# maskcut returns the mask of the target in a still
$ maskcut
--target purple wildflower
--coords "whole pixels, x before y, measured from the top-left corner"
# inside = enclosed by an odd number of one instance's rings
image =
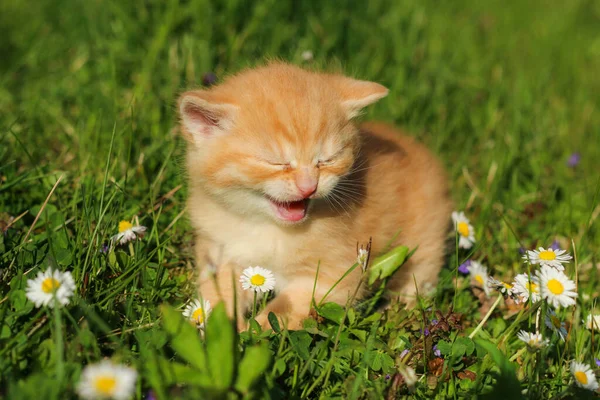
[[[400,357],[402,360],[409,352],[409,350],[407,349],[405,349],[401,352]]]
[[[145,398],[147,400],[156,400],[156,396],[154,392],[151,390],[149,390]]]
[[[560,245],[558,241],[556,240],[555,239],[549,247],[550,249],[555,250],[560,250]]]
[[[429,336],[430,334],[430,330],[427,328],[426,327],[423,331],[423,333],[425,336]]]
[[[600,367],[600,359],[595,359],[595,362],[598,367]]]
[[[441,351],[438,349],[437,344],[433,346],[433,354],[437,357],[441,357]]]
[[[433,325],[437,325],[439,321],[436,319],[432,319],[431,324]]]
[[[100,253],[105,254],[107,254],[109,250],[109,246],[107,244],[103,244],[100,250]]]
[[[571,168],[574,168],[580,163],[581,157],[580,153],[576,152],[574,153],[572,153],[567,161],[567,166]]]
[[[518,250],[519,253],[523,255],[526,253],[526,249],[523,247],[519,247]]]
[[[390,374],[386,374],[385,379],[386,380],[390,380],[391,379],[391,375]]]
[[[213,86],[217,81],[217,75],[212,72],[207,72],[209,73],[205,73],[202,78],[202,84],[207,87]]]
[[[458,270],[460,273],[465,274],[469,274],[469,268],[471,264],[471,260],[466,260],[465,262],[459,265]]]

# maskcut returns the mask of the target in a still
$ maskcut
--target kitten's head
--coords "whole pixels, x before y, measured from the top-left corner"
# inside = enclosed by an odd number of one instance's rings
[[[204,189],[233,211],[241,214],[264,215],[280,224],[294,224],[306,219],[311,201],[328,195],[343,176],[349,172],[358,150],[358,131],[351,121],[366,106],[386,96],[389,90],[376,83],[356,80],[342,76],[310,72],[287,64],[276,63],[260,68],[245,71],[208,90],[188,91],[181,96],[178,103],[183,136],[189,141],[188,167],[191,180],[200,183]]]

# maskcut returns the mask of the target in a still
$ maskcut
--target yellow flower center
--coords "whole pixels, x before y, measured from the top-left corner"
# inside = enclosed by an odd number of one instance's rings
[[[95,379],[94,385],[97,391],[102,394],[108,396],[112,395],[116,386],[116,379],[111,376],[101,376]]]
[[[478,274],[474,276],[474,280],[482,286],[484,285],[484,280],[482,276]]]
[[[536,347],[537,343],[537,340],[535,338],[531,338],[528,342],[528,345],[531,347]]]
[[[250,279],[250,283],[255,286],[262,286],[265,282],[265,277],[259,274],[254,274]]]
[[[469,235],[469,227],[467,223],[465,222],[459,222],[457,225],[457,230],[461,236],[466,237],[470,236]]]
[[[61,285],[59,281],[51,277],[45,279],[42,283],[41,287],[43,292],[48,293],[52,293],[56,291],[60,286]]]
[[[195,310],[192,315],[192,319],[199,324],[202,324],[204,321],[204,312],[202,308],[199,308]]]
[[[588,378],[586,374],[584,372],[580,371],[576,371],[574,374],[575,377],[577,381],[584,385],[586,385],[588,382]]]
[[[542,260],[547,261],[551,261],[556,259],[556,255],[553,251],[549,250],[544,250],[539,253],[539,258]]]
[[[564,288],[563,284],[556,279],[552,279],[547,282],[547,288],[555,295],[559,295],[563,293],[564,292]]]
[[[119,222],[118,229],[119,233],[121,233],[131,229],[134,226],[129,222],[124,220]]]
[[[507,290],[511,290],[512,289],[512,285],[504,282],[502,284]]]
[[[525,287],[529,293],[537,293],[538,291],[538,285],[532,282],[527,282],[525,285]]]

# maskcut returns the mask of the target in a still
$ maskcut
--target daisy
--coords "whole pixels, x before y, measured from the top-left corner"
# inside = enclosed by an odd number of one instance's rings
[[[538,264],[556,268],[561,271],[563,271],[565,267],[561,264],[569,263],[572,258],[568,253],[566,254],[566,250],[556,249],[551,247],[547,249],[540,247],[539,250],[528,251],[523,257],[524,260],[534,265]]]
[[[526,343],[527,347],[530,352],[535,352],[548,345],[550,340],[546,339],[543,339],[542,335],[538,333],[531,333],[521,330],[517,335],[518,339]]]
[[[540,283],[540,294],[547,302],[557,308],[570,306],[576,303],[575,299],[577,296],[576,287],[575,283],[571,280],[562,272],[544,264],[536,274]]]
[[[531,302],[536,302],[540,300],[540,292],[539,279],[535,276],[529,278],[528,274],[523,273],[516,276],[513,282],[512,287],[512,293],[522,301],[526,303],[531,295]]]
[[[204,328],[206,322],[212,310],[211,308],[210,301],[206,300],[201,301],[199,300],[193,300],[187,304],[182,314],[185,317],[191,321],[200,329]]]
[[[27,281],[26,297],[30,300],[38,307],[45,306],[54,307],[55,302],[53,300],[55,295],[58,303],[62,306],[67,305],[75,289],[75,284],[72,276],[70,272],[63,272],[49,268],[44,272],[39,272],[36,278]]]
[[[581,363],[572,360],[570,368],[575,380],[576,385],[582,388],[594,391],[597,390],[599,386],[594,373],[588,364]]]
[[[487,267],[484,266],[480,263],[476,261],[472,261],[468,267],[469,272],[471,279],[475,281],[484,291],[486,295],[489,295],[490,289],[487,283],[488,279]]]
[[[566,323],[560,319],[554,311],[549,308],[546,313],[545,322],[546,326],[556,333],[560,337],[562,341],[565,341],[568,333],[566,327]]]
[[[81,378],[77,388],[78,394],[85,399],[108,399],[125,400],[131,398],[134,394],[137,377],[137,373],[135,369],[123,365],[115,364],[109,360],[104,360],[99,363],[86,366],[83,370]]]
[[[474,233],[474,229],[470,222],[466,217],[463,212],[458,212],[454,211],[456,212],[452,212],[452,219],[455,225],[455,229],[459,235],[459,244],[458,244],[460,248],[469,249],[472,247],[475,242]]]
[[[586,319],[586,328],[589,330],[593,330],[600,331],[600,315],[596,314],[589,314]]]
[[[274,289],[275,285],[275,279],[271,271],[257,266],[255,267],[249,267],[243,270],[242,275],[240,278],[240,281],[244,290],[251,289],[258,293],[259,292],[265,293],[269,291]]]
[[[146,230],[146,226],[135,226],[131,223],[123,220],[119,222],[118,229],[118,234],[113,236],[112,240],[122,245],[134,240],[138,237],[142,237]]]

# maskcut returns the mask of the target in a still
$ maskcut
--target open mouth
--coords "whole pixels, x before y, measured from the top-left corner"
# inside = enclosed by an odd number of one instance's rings
[[[285,221],[292,222],[298,222],[304,219],[306,215],[309,201],[309,199],[304,199],[296,201],[287,202],[283,202],[277,201],[271,198],[268,198],[275,211],[276,215],[281,219]]]

